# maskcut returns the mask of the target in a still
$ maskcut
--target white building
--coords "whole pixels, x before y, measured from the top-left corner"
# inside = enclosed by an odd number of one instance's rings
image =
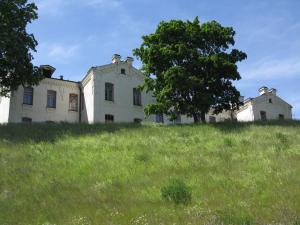
[[[48,65],[41,66],[45,77],[37,86],[29,87],[20,87],[8,97],[0,97],[0,123],[37,122],[66,122],[75,123],[79,122],[92,123],[117,122],[139,122],[144,121],[161,122],[166,124],[177,123],[193,123],[193,118],[184,115],[178,116],[177,121],[169,121],[165,115],[153,115],[146,117],[144,113],[144,107],[155,100],[151,94],[139,91],[138,87],[144,82],[144,75],[137,69],[132,66],[133,58],[129,57],[122,62],[120,55],[115,54],[112,59],[112,63],[105,65],[90,68],[85,77],[79,82],[64,80],[62,76],[59,78],[52,78],[55,68]],[[239,121],[251,121],[259,119],[260,111],[265,111],[268,119],[275,119],[279,117],[287,118],[291,118],[291,106],[276,96],[275,90],[265,93],[258,97],[245,102],[245,106],[236,114]],[[207,122],[219,122],[232,119],[232,114],[229,110],[215,116],[211,110],[206,116]],[[265,102],[272,98],[272,104]]]
[[[246,121],[269,120],[288,119],[292,119],[292,106],[286,102],[277,95],[277,90],[273,88],[269,89],[266,87],[261,87],[259,90],[260,95],[258,97],[246,99],[244,102],[244,106],[241,107],[236,113],[237,120],[246,122]]]
[[[138,90],[138,86],[143,84],[144,77],[142,73],[132,66],[133,59],[129,56],[124,62],[119,55],[114,55],[111,64],[91,68],[81,82],[77,82],[65,80],[61,76],[59,79],[51,77],[56,69],[48,65],[41,66],[45,77],[37,86],[29,87],[21,87],[16,91],[10,94],[10,98],[0,97],[0,123],[6,123],[11,122],[15,123],[22,122],[83,122],[89,123],[106,122],[139,122],[143,120],[155,121],[155,116],[145,117],[144,111],[144,107],[153,100],[152,96]]]

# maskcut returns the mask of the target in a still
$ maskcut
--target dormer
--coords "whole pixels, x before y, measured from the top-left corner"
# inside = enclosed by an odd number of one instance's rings
[[[40,68],[41,72],[42,70],[42,75],[47,78],[51,78],[56,69],[53,67],[49,65],[41,65]]]

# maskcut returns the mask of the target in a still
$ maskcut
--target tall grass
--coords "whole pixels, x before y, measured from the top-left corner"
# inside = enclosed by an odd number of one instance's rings
[[[272,123],[231,123],[196,125],[181,125],[175,126],[119,124],[104,125],[40,124],[12,124],[0,126],[0,224],[10,225],[27,224],[33,225],[110,224],[245,224],[300,224],[300,122],[274,122]],[[161,193],[162,188],[168,185],[175,178],[185,183],[191,192],[191,203],[176,205],[163,199]]]

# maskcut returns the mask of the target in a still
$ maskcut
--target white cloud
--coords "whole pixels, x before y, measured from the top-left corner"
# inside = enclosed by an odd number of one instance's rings
[[[57,60],[66,60],[74,57],[78,52],[80,46],[79,45],[75,45],[67,46],[60,44],[52,44],[54,45],[50,46],[48,56]]]
[[[298,76],[300,76],[300,58],[298,57],[293,57],[295,58],[282,59],[284,60],[276,59],[265,59],[253,65],[251,65],[252,69],[242,69],[241,72],[244,75],[243,78],[248,80],[251,79],[273,79],[288,78]]]
[[[65,13],[68,8],[66,7],[76,6],[80,5],[78,6],[95,7],[105,9],[113,9],[117,8],[121,6],[121,2],[118,0],[33,0],[33,2],[35,2],[38,7],[39,11],[39,13],[54,16],[61,16]]]
[[[59,16],[63,15],[64,10],[65,6],[67,6],[69,2],[68,0],[38,0],[34,1],[36,4],[37,5],[39,14],[43,14],[55,16]]]
[[[106,9],[111,8],[119,8],[117,7],[121,6],[121,2],[117,0],[86,0],[82,1],[82,2],[89,6],[104,8]]]

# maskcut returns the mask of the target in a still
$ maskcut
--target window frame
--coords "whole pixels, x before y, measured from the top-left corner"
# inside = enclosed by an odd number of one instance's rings
[[[134,118],[133,122],[136,124],[141,124],[143,120],[139,118]]]
[[[24,87],[23,98],[23,104],[26,105],[31,105],[32,107],[33,103],[34,91],[33,87],[27,86],[29,87]],[[30,89],[31,91],[31,95],[28,94],[28,91],[26,94],[26,90],[27,90]],[[31,100],[27,102],[26,103],[25,99],[27,100],[29,99]],[[26,98],[27,96],[28,98],[28,99]],[[29,97],[30,95],[30,98]]]
[[[114,102],[114,84],[112,83],[106,82],[105,85],[105,100],[107,101]]]
[[[47,108],[56,109],[57,103],[57,92],[53,90],[47,90]],[[53,105],[49,104],[50,103],[49,98],[49,97],[53,97],[54,95],[54,98]]]
[[[113,123],[114,121],[114,115],[110,114],[105,114],[105,123]]]
[[[267,121],[267,112],[265,111],[260,111],[260,117],[261,121]]]
[[[78,107],[79,103],[78,98],[78,94],[72,93],[70,93],[69,96],[69,111],[79,112],[78,111]],[[73,97],[77,98],[75,99],[76,101],[76,109],[71,106],[71,98]]]
[[[216,116],[214,116],[210,115],[209,118],[209,123],[216,123]]]
[[[125,75],[126,75],[126,69],[125,68],[121,68],[120,74]]]
[[[28,117],[22,117],[22,123],[32,123],[32,118]]]
[[[155,117],[156,123],[164,123],[164,118],[163,114],[156,114],[156,119]]]
[[[136,106],[142,106],[142,95],[141,91],[137,88],[133,88],[133,105]]]

